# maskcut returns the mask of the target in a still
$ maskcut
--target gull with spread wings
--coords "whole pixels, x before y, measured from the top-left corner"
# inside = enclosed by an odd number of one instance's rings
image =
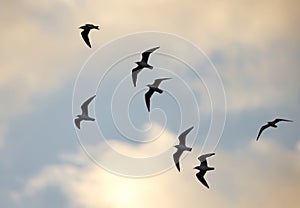
[[[77,118],[74,119],[75,124],[78,129],[80,129],[80,122],[84,120],[85,121],[95,121],[95,119],[90,117],[89,118],[88,111],[88,106],[92,100],[97,96],[95,95],[91,97],[82,104],[81,107],[82,112],[81,115],[77,115]]]
[[[264,130],[270,127],[277,128],[278,126],[276,125],[277,123],[282,121],[289,122],[294,122],[291,120],[284,119],[278,118],[277,118],[272,121],[270,121],[265,125],[260,128],[258,135],[256,139],[256,141],[257,141]]]
[[[162,81],[172,79],[170,78],[162,78],[158,79],[155,79],[154,83],[152,84],[145,85],[149,87],[149,89],[145,94],[145,100],[148,111],[149,113],[150,111],[150,99],[152,95],[156,92],[161,93],[159,94],[164,93],[162,92],[164,91],[159,88],[158,87]]]
[[[215,153],[207,153],[209,154],[205,154],[198,157],[198,159],[200,162],[200,166],[197,166],[193,168],[201,171],[196,174],[197,179],[205,186],[208,188],[209,188],[209,186],[207,182],[204,177],[204,176],[208,170],[209,171],[214,170],[214,168],[212,167],[208,167],[207,162],[207,160],[206,159],[211,156],[215,155]]]
[[[146,68],[153,69],[153,66],[149,65],[148,62],[148,61],[150,54],[159,48],[161,47],[154,47],[156,48],[152,48],[142,53],[142,60],[138,62],[134,62],[137,64],[136,68],[132,69],[132,79],[134,87],[136,87],[137,77],[139,72],[142,71],[143,68]]]
[[[189,132],[193,129],[193,126],[191,127],[183,132],[183,133],[180,134],[178,138],[179,140],[179,145],[177,145],[173,146],[177,148],[177,151],[173,154],[173,158],[177,168],[180,173],[180,166],[179,161],[180,157],[184,151],[192,151],[192,148],[186,146],[186,137]]]
[[[86,24],[80,27],[79,28],[79,29],[83,29],[83,32],[82,30],[81,35],[86,44],[91,48],[91,46],[90,41],[88,36],[90,31],[90,30],[95,29],[99,30],[99,26],[96,26],[92,24]]]

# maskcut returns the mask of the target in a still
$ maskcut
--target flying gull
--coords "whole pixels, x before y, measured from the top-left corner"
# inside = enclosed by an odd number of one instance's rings
[[[211,156],[215,155],[215,153],[207,153],[209,154],[205,154],[198,157],[198,159],[200,162],[200,166],[197,166],[193,168],[196,169],[200,171],[200,172],[197,173],[196,176],[201,183],[208,188],[209,188],[209,186],[207,182],[204,177],[204,176],[208,170],[209,171],[214,170],[214,168],[212,167],[208,167],[206,158],[210,157]]]
[[[83,39],[87,45],[91,48],[91,46],[88,35],[91,29],[95,29],[99,30],[99,26],[96,26],[92,24],[86,24],[80,27],[79,28],[79,29],[83,29],[83,31],[81,33]]]
[[[77,115],[77,118],[74,119],[75,125],[76,125],[79,130],[80,128],[80,122],[84,120],[87,121],[95,121],[95,119],[90,117],[89,118],[88,111],[88,106],[91,101],[97,96],[95,95],[91,97],[82,104],[81,107],[82,112],[81,115]]]
[[[154,67],[150,65],[149,66],[148,61],[150,54],[159,48],[161,47],[156,47],[151,49],[150,49],[142,53],[142,60],[138,62],[134,62],[137,64],[136,68],[132,69],[132,79],[134,87],[136,87],[137,77],[138,73],[144,68],[154,69],[152,68]]]
[[[155,79],[154,83],[152,84],[145,85],[149,87],[149,89],[145,94],[145,100],[147,107],[149,113],[150,111],[150,99],[152,95],[156,92],[161,93],[159,94],[163,93],[163,90],[159,89],[158,87],[163,80],[168,80],[172,78],[163,78],[159,79]]]
[[[281,121],[292,122],[294,121],[285,119],[278,118],[277,118],[272,121],[270,121],[265,125],[260,128],[258,135],[256,139],[256,141],[258,140],[261,134],[266,128],[270,127],[277,128],[277,125],[276,124]]]
[[[177,151],[173,154],[173,158],[177,168],[180,173],[180,166],[179,161],[180,157],[184,151],[192,151],[192,148],[186,146],[186,137],[189,132],[193,129],[193,126],[191,127],[183,132],[183,133],[180,134],[178,138],[179,140],[179,145],[177,145],[173,146],[177,148]]]

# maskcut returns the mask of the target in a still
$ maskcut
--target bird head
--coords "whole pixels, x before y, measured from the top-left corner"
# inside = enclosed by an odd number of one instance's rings
[[[94,28],[98,30],[99,30],[99,26],[95,26]]]
[[[147,85],[150,89],[151,85],[152,84],[147,84],[146,87]]]
[[[83,27],[85,26],[80,26],[79,29],[85,29]]]

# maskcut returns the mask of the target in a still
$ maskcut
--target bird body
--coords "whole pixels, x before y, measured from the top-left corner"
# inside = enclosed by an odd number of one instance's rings
[[[177,150],[173,155],[173,159],[178,170],[180,173],[180,166],[179,161],[180,157],[184,151],[190,151],[188,152],[192,151],[192,148],[186,146],[186,137],[189,132],[194,128],[192,127],[190,127],[190,128],[186,130],[182,133],[180,134],[178,138],[179,140],[179,144],[174,146],[174,147],[178,149]]]
[[[154,47],[156,48],[152,48],[142,53],[142,57],[141,61],[135,62],[137,65],[133,70],[132,68],[132,79],[134,87],[136,87],[137,77],[138,75],[144,68],[153,69],[153,66],[152,66],[148,64],[148,61],[150,54],[159,48],[161,47]]]
[[[277,123],[282,121],[289,122],[293,122],[292,120],[277,118],[272,121],[266,122],[268,123],[260,128],[257,138],[256,137],[256,141],[257,141],[264,130],[270,127],[277,128],[278,126],[276,125]]]
[[[141,61],[139,62],[135,62],[138,66],[142,68],[146,68],[153,69],[153,66],[152,66],[145,62]]]
[[[200,166],[197,166],[193,168],[201,171],[196,174],[197,179],[206,187],[209,188],[209,186],[207,182],[204,177],[204,176],[208,170],[209,171],[216,169],[213,167],[208,167],[207,162],[207,158],[213,155],[215,155],[215,153],[211,153],[203,155],[202,155],[198,157],[198,158],[200,162]]]
[[[184,145],[175,145],[174,148],[175,146],[178,150],[183,151],[190,151],[193,149]]]
[[[95,121],[95,119],[89,116],[88,113],[88,106],[93,99],[94,99],[96,95],[95,95],[91,97],[84,102],[81,106],[82,113],[76,116],[77,118],[74,119],[75,124],[78,129],[80,129],[80,125],[81,121]]]
[[[79,29],[83,29],[83,32],[82,30],[81,35],[86,44],[91,48],[91,46],[90,41],[88,36],[90,31],[90,30],[95,29],[99,30],[99,26],[96,26],[92,24],[86,24],[84,25],[79,27]]]
[[[152,95],[156,92],[161,94],[162,92],[163,94],[163,90],[159,88],[158,87],[162,81],[172,79],[170,78],[163,78],[159,79],[156,79],[153,84],[151,84],[145,85],[149,87],[149,89],[145,94],[145,100],[148,111],[149,113],[150,111],[150,99]]]

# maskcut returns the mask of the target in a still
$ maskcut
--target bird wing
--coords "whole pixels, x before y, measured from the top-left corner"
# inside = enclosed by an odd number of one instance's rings
[[[209,186],[207,182],[204,177],[204,176],[206,172],[207,171],[201,171],[197,173],[196,176],[201,183],[208,188],[209,188]]]
[[[81,105],[82,114],[84,115],[88,115],[88,106],[91,101],[97,96],[95,95],[91,97],[87,100]]]
[[[158,87],[162,81],[172,79],[170,78],[161,78],[159,79],[155,79],[154,83],[152,84],[153,86]]]
[[[271,125],[267,124],[263,126],[262,126],[259,131],[258,135],[256,139],[256,142],[258,140],[261,134],[266,128],[271,127],[269,126]]]
[[[179,161],[180,157],[183,152],[183,151],[178,149],[177,152],[174,153],[173,156],[174,161],[177,168],[180,173],[180,165]]]
[[[204,154],[198,157],[198,159],[201,163],[207,159],[205,158],[207,158],[211,156],[215,155],[215,153],[207,153],[209,154]]]
[[[91,46],[88,35],[90,31],[90,29],[84,29],[81,33],[83,39],[87,45],[91,48]]]
[[[146,94],[145,92],[145,100],[147,107],[149,113],[150,111],[150,99],[154,92],[154,89],[153,91],[150,87],[148,91],[147,92]]]
[[[78,129],[80,129],[80,123],[82,119],[78,118],[74,119],[75,124]]]
[[[193,129],[193,126],[191,127],[183,132],[183,133],[180,134],[178,138],[180,142],[179,144],[181,145],[185,145],[186,141],[186,137],[189,132]]]
[[[291,120],[283,119],[279,118],[277,118],[272,122],[277,123],[281,121],[292,122],[294,121]]]
[[[150,49],[142,53],[142,62],[143,62],[147,63],[149,58],[150,54],[159,48],[161,47],[156,47],[151,49]]]
[[[132,69],[132,79],[134,86],[135,87],[136,87],[136,83],[138,74],[142,69],[142,67],[138,66],[136,68]]]

